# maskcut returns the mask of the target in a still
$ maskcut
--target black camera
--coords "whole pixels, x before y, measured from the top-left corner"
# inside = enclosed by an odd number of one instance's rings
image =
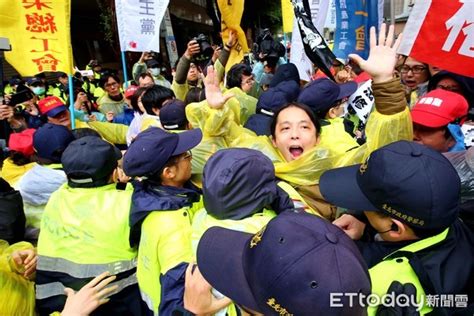
[[[263,29],[260,34],[257,38],[253,50],[254,55],[256,59],[260,59],[260,54],[264,55],[261,61],[265,61],[272,66],[276,66],[279,58],[285,56],[285,47],[279,42],[274,40],[271,33],[269,29]]]
[[[194,57],[197,60],[203,60],[208,59],[212,56],[214,51],[210,43],[208,37],[203,34],[202,33],[192,39],[199,43],[200,53]]]

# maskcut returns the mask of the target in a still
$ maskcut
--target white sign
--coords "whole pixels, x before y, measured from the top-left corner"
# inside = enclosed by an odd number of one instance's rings
[[[291,55],[290,62],[295,64],[298,70],[301,80],[310,81],[313,71],[312,63],[305,53],[300,33],[298,26],[298,23],[294,23],[293,27],[291,49]],[[311,15],[313,24],[320,33],[323,34],[324,25],[326,18],[329,6],[329,1],[309,0],[310,7],[311,11]]]
[[[135,52],[154,51],[158,52],[160,48],[160,25],[170,0],[115,0],[117,19],[121,51],[131,51]]]
[[[348,101],[348,106],[351,106],[355,111],[360,120],[365,124],[369,116],[374,105],[374,98],[371,86],[372,81],[370,80],[364,83],[357,89],[355,93],[351,95]]]

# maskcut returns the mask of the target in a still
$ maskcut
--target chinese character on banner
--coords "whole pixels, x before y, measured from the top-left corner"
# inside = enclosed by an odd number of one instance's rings
[[[127,51],[140,52],[151,51],[160,52],[160,26],[168,6],[169,0],[115,0],[115,7],[117,19],[117,24],[121,51]]]
[[[12,19],[0,19],[0,36],[9,38],[12,46],[12,51],[4,53],[7,60],[22,76],[31,76],[44,71],[62,71],[68,73],[72,73],[72,53],[70,35],[70,0],[59,1],[47,0],[20,0],[9,2],[8,10],[1,8],[2,14]]]
[[[371,86],[372,81],[370,80],[364,83],[357,89],[355,93],[350,96],[348,100],[348,107],[352,107],[355,110],[356,114],[363,123],[366,123],[374,105],[374,98]]]
[[[366,0],[362,1],[354,0],[335,0],[336,14],[336,26],[334,36],[334,54],[339,58],[346,60],[349,54],[355,53],[364,58],[368,57],[369,47],[369,34],[368,30],[373,26],[377,27],[381,24],[382,18],[380,11],[381,1],[377,0]],[[340,45],[343,41],[344,45]],[[350,33],[350,36],[345,35]]]
[[[404,30],[404,34],[410,34],[410,36],[404,36],[399,51],[403,55],[411,56],[416,59],[437,67],[456,73],[467,76],[474,77],[474,1],[462,0],[453,0],[451,1],[416,1]]]

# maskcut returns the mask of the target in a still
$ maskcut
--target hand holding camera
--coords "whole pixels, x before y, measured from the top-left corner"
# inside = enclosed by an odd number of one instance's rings
[[[200,46],[198,42],[194,39],[189,42],[188,43],[187,48],[184,54],[184,56],[188,59],[192,59],[192,57],[200,52]]]

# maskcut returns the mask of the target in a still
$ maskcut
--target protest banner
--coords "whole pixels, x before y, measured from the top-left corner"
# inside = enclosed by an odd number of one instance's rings
[[[71,75],[73,68],[73,63],[70,33],[70,18],[71,4],[69,0],[25,0],[21,1],[2,1],[0,5],[0,12],[2,12],[2,19],[0,19],[0,37],[10,38],[12,50],[5,53],[6,60],[23,76],[31,76],[43,72],[50,72],[61,71]]]
[[[115,5],[117,17],[117,22],[121,51],[144,52],[154,51],[159,53],[160,49],[160,26],[169,2],[168,0],[116,0]]]
[[[291,50],[291,56],[290,61],[295,64],[299,72],[300,78],[306,81],[310,81],[312,75],[313,69],[312,62],[306,55],[300,33],[298,25],[294,23],[293,28]],[[320,33],[322,33],[328,10],[330,4],[326,1],[316,0],[312,0],[309,2],[311,14],[311,17],[313,24]],[[290,3],[290,0],[285,0]],[[293,11],[291,15],[294,15]]]
[[[336,0],[335,4],[336,8],[336,22],[334,46],[333,51],[336,56],[346,61],[348,55],[352,53],[358,54],[363,58],[367,58],[369,51],[369,33],[370,27],[374,26],[378,29],[381,22],[380,8],[383,8],[383,0],[366,0],[362,1],[354,0]]]
[[[348,107],[352,107],[355,111],[360,120],[365,124],[371,112],[374,105],[374,99],[373,92],[371,87],[372,83],[372,79],[359,86],[355,93],[351,95],[348,101]]]
[[[230,29],[236,30],[238,37],[237,42],[231,51],[228,61],[225,68],[227,72],[233,65],[241,62],[244,58],[244,56],[249,50],[245,34],[240,25],[244,9],[244,0],[234,0],[230,1],[226,0],[219,0],[217,1],[222,20],[221,21],[222,39],[223,43],[227,43],[229,36]]]
[[[404,30],[402,42],[399,51],[400,54],[413,57],[418,60],[443,69],[467,76],[474,77],[474,1],[467,0],[437,1],[423,0],[425,1],[416,1]]]
[[[298,26],[303,45],[304,51],[309,60],[319,68],[330,78],[334,80],[333,76],[330,71],[334,60],[336,58],[329,48],[321,34],[318,31],[314,25],[311,18],[311,10],[309,6],[308,0],[292,0],[292,2],[294,9],[296,25]],[[326,9],[328,5],[326,2]]]

